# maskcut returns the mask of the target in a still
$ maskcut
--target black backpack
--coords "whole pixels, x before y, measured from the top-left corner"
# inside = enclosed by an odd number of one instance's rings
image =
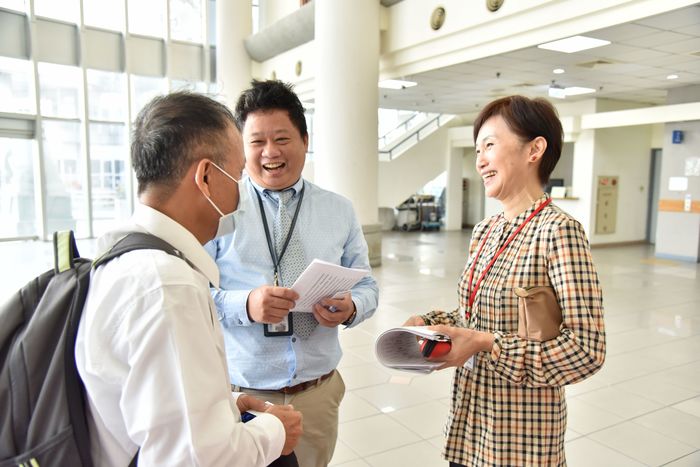
[[[184,259],[181,253],[162,239],[146,233],[130,233],[94,262],[79,256],[73,231],[54,233],[54,268],[33,279],[0,307],[0,467],[78,466],[91,467],[90,445],[85,411],[85,390],[76,368],[74,352],[78,327],[87,295],[91,270],[126,252],[142,249],[161,250]]]

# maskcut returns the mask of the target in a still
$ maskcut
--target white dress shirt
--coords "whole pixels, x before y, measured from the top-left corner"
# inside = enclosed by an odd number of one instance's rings
[[[230,388],[222,334],[208,285],[219,286],[217,266],[191,233],[172,219],[146,205],[138,205],[131,220],[132,224],[101,238],[98,245],[99,255],[130,231],[145,231],[160,237],[182,252],[195,268],[178,258],[158,250],[143,250],[126,253],[94,271],[85,308],[79,327],[75,351],[78,370],[87,390],[87,409],[92,455],[96,465],[126,467],[139,449],[139,465],[188,466],[266,466],[280,455],[285,439],[283,424],[275,417],[265,413],[243,425]]]

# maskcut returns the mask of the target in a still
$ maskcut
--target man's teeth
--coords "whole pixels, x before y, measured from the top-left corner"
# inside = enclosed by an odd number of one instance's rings
[[[495,171],[492,171],[485,173],[483,176],[484,179],[486,179],[496,175],[496,173]]]
[[[280,162],[281,163],[273,163],[265,164],[262,166],[266,169],[276,169],[281,167],[285,164]]]

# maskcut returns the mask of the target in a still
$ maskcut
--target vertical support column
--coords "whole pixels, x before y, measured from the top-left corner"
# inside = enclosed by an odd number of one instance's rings
[[[567,211],[582,224],[589,238],[593,235],[594,231],[595,207],[595,178],[594,174],[595,154],[595,130],[582,130],[578,136],[574,145],[573,164],[572,175],[573,173],[572,187],[574,191],[572,196],[580,199],[575,206],[571,206]]]
[[[43,123],[41,103],[40,85],[36,52],[37,42],[37,34],[36,17],[34,11],[34,0],[29,0],[29,37],[30,57],[32,64],[35,106],[36,110],[35,129],[35,138],[37,145],[36,157],[34,159],[34,190],[36,211],[35,218],[37,223],[36,230],[41,240],[48,240],[47,218],[46,207],[47,202],[46,185],[46,169],[43,136]]]
[[[315,134],[314,149],[315,183],[349,198],[353,203],[366,237],[370,253],[370,263],[374,266],[381,265],[381,230],[378,221],[378,115],[378,72],[380,35],[379,28],[380,4],[375,0],[336,1],[330,0],[316,0],[315,11],[315,38],[317,67],[315,81]]]
[[[446,167],[447,175],[446,185],[445,218],[445,230],[461,230],[462,222],[462,190],[463,148],[456,148],[448,146]]]
[[[251,60],[244,47],[244,39],[250,35],[252,30],[252,5],[250,1],[230,0],[216,0],[216,79],[219,94],[223,97],[226,104],[233,109],[240,94],[243,90],[249,87],[251,79]]]
[[[88,238],[94,238],[94,221],[92,187],[92,167],[90,140],[89,99],[88,93],[87,74],[85,59],[86,49],[86,35],[84,21],[84,10],[83,1],[79,1],[79,22],[78,26],[79,42],[79,63],[82,79],[82,96],[80,100],[81,128],[83,136],[83,143],[80,157],[84,158],[86,170],[85,184],[86,190],[85,194],[87,213],[87,234]]]

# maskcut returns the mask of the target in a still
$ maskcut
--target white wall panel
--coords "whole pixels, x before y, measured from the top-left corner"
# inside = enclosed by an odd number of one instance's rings
[[[123,46],[124,42],[121,33],[97,29],[85,28],[84,32],[86,49],[84,59],[86,67],[101,70],[119,72],[124,71],[124,63],[123,59],[124,55]]]
[[[149,76],[165,76],[165,45],[162,39],[131,35],[127,40],[127,46],[129,51],[128,56],[127,71],[138,75]]]
[[[0,55],[16,58],[25,59],[29,59],[29,52],[27,26],[27,20],[24,14],[4,10],[0,10]]]
[[[168,76],[174,79],[191,80],[202,81],[204,76],[203,69],[203,47],[199,45],[176,42],[169,42],[169,51]]]
[[[37,32],[36,37],[36,48],[34,52],[34,56],[37,61],[76,66],[79,64],[78,43],[78,30],[76,25],[53,21],[48,19],[38,18],[36,21]]]

